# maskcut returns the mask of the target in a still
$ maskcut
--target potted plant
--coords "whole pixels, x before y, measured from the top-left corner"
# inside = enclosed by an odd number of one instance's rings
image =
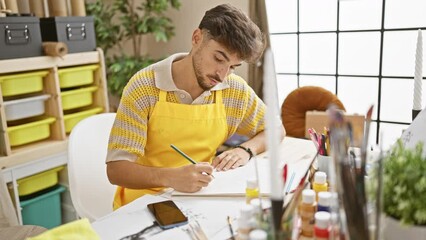
[[[97,45],[104,50],[106,58],[106,67],[109,92],[113,95],[120,96],[124,87],[133,74],[139,70],[157,61],[148,55],[143,55],[141,47],[144,36],[153,35],[157,41],[162,41],[167,42],[174,34],[174,27],[170,18],[165,15],[166,11],[170,8],[179,9],[180,5],[180,0],[115,0],[109,4],[101,0],[95,0],[86,4],[87,13],[94,16],[94,22],[96,35]],[[131,53],[127,55],[123,49],[123,42],[130,42],[131,48]]]
[[[405,148],[401,140],[398,140],[389,153],[383,160],[383,207],[386,215],[385,222],[385,239],[423,239],[426,234],[426,157],[423,156],[423,143],[419,142],[414,149]]]

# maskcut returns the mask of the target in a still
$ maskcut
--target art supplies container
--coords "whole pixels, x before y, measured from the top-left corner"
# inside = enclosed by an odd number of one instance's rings
[[[330,224],[331,216],[329,212],[325,212],[321,211],[322,212],[317,212],[315,215],[315,220],[314,235],[316,240],[329,240],[330,232]]]
[[[249,204],[251,200],[259,197],[259,190],[258,186],[257,181],[256,179],[248,179],[246,182],[246,203]]]
[[[94,81],[94,71],[98,69],[100,65],[93,64],[95,65],[89,65],[73,67],[59,69],[58,71],[60,87],[61,89],[79,86],[92,84]]]
[[[325,172],[328,176],[329,174],[329,165],[332,164],[333,159],[332,156],[317,155],[317,161],[318,171]]]
[[[58,184],[58,173],[65,167],[61,166],[60,166],[31,176],[17,180],[18,186],[18,192],[20,197],[23,196],[27,196],[29,195],[48,188]]]
[[[68,53],[84,52],[89,51],[94,51],[96,47],[96,40],[94,26],[94,20],[93,16],[78,17],[72,16],[73,17],[56,16],[58,17],[41,18],[40,21],[41,37],[44,42],[48,41],[59,42],[63,42],[67,44],[68,48]]]
[[[77,123],[86,118],[90,116],[92,116],[103,111],[103,108],[99,107],[95,107],[97,108],[94,108],[86,110],[73,113],[67,114],[64,115],[64,120],[66,133],[70,133],[71,131]]]
[[[58,186],[58,188],[28,200],[22,201],[20,203],[22,210],[21,209],[23,224],[28,225],[35,225],[42,226],[49,229],[61,225],[61,202],[60,193],[66,190],[63,186]]]
[[[317,196],[317,201],[318,199],[318,193],[324,191],[328,191],[327,177],[326,173],[319,171],[317,171],[314,176],[313,189],[316,192]]]
[[[15,96],[17,95],[30,93],[39,92],[43,90],[43,78],[50,72],[42,70],[43,71],[38,71],[22,73],[6,75],[0,76],[1,89],[3,97]]]
[[[6,117],[6,121],[10,121],[22,119],[36,116],[44,114],[45,110],[45,102],[50,96],[48,93],[43,95],[35,96],[31,97],[12,100],[8,101],[4,101],[5,113]]]
[[[267,240],[267,232],[261,229],[256,229],[252,231],[251,231],[249,235],[249,239],[252,240]]]
[[[316,210],[316,205],[315,198],[316,194],[314,190],[308,189],[304,189],[302,193],[302,200],[299,206],[299,214],[301,218],[301,236],[307,237],[311,237],[313,236],[314,228],[314,218]]]
[[[41,118],[34,121],[13,126],[8,126],[7,131],[9,138],[10,146],[14,147],[33,142],[49,138],[51,133],[50,129],[50,125],[52,124],[57,120],[53,117],[49,117],[45,118]]]
[[[0,17],[0,50],[0,60],[5,59],[22,58],[39,56],[43,55],[42,48],[42,40],[40,30],[40,20],[36,17],[25,16],[16,17],[12,16],[10,17]]]
[[[237,239],[244,240],[249,239],[249,235],[251,231],[252,231],[256,224],[256,220],[254,217],[253,210],[253,206],[246,204],[245,203],[240,210],[240,215],[238,219],[238,234]]]
[[[318,206],[317,211],[321,211],[330,212],[330,208],[332,196],[333,195],[329,192],[322,191],[324,192],[318,192]]]
[[[63,111],[64,110],[68,110],[86,106],[91,105],[93,102],[93,93],[99,88],[96,86],[92,86],[90,87],[82,88],[73,90],[65,91],[61,92],[62,104]]]

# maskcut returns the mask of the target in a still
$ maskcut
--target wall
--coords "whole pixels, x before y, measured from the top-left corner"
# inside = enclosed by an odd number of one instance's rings
[[[212,0],[207,1],[205,0],[180,0],[181,6],[179,10],[172,9],[168,11],[169,16],[172,20],[175,27],[175,35],[168,43],[156,42],[154,38],[150,36],[143,39],[142,50],[142,54],[148,54],[154,58],[163,58],[168,56],[171,54],[179,52],[189,52],[191,48],[191,37],[193,32],[197,27],[203,16],[206,11],[215,6],[220,4],[227,3],[239,8],[248,14],[249,8],[249,0],[230,0],[226,1]],[[248,79],[248,64],[244,63],[239,67],[238,67],[235,72],[246,80]],[[128,53],[132,51],[130,43],[124,43],[122,51]],[[110,3],[115,0],[104,0],[105,2]],[[85,0],[92,3],[95,0]],[[112,50],[109,54],[115,54]]]
[[[248,13],[249,0],[231,0],[227,1],[211,0],[207,1],[203,0],[181,0],[181,6],[180,10],[169,10],[169,17],[172,19],[175,26],[175,35],[168,43],[158,43],[152,38],[148,38],[146,48],[149,54],[154,57],[165,57],[176,52],[188,52],[191,48],[191,37],[193,32],[197,27],[203,16],[206,11],[215,6],[226,2],[231,4],[234,6],[239,8],[245,12]],[[248,64],[244,63],[242,66],[237,68],[236,73],[247,80],[248,70]]]

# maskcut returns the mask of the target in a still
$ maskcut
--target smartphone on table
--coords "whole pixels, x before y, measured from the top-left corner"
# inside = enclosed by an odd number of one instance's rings
[[[148,204],[147,206],[149,210],[153,215],[155,217],[156,221],[162,229],[168,229],[184,225],[188,223],[188,219],[176,205],[173,201],[169,200]]]

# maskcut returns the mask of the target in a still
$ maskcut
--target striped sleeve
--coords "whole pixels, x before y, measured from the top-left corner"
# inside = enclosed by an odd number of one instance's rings
[[[136,161],[139,157],[143,156],[147,138],[147,127],[149,115],[158,97],[158,89],[155,88],[154,79],[154,72],[149,69],[140,71],[132,77],[123,92],[119,107],[117,111],[116,118],[110,134],[107,158],[107,162],[111,161],[122,160]]]
[[[252,88],[248,85],[244,79],[236,75],[232,75],[228,77],[228,82],[231,87],[225,90],[225,103],[227,114],[228,125],[231,130],[230,135],[231,135],[235,132],[246,136],[251,137],[264,130],[265,126],[264,118],[266,106],[261,99],[257,96]]]

